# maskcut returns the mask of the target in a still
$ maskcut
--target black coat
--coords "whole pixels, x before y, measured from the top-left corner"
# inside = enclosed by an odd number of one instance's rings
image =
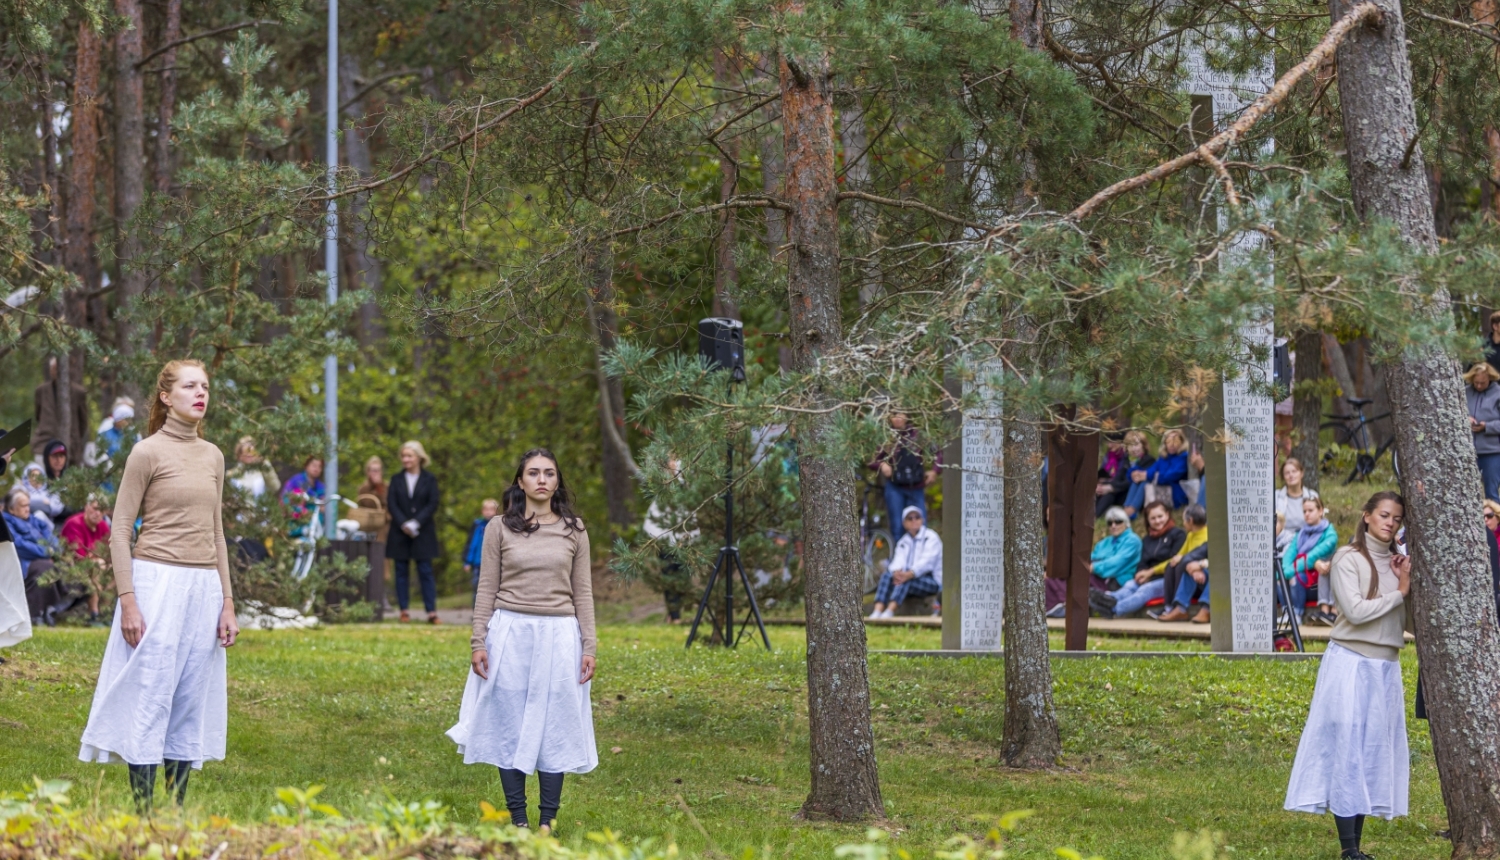
[[[1142,556],[1137,570],[1146,570],[1172,558],[1179,552],[1186,540],[1186,532],[1180,527],[1174,526],[1158,537],[1146,536],[1142,538]]]
[[[435,516],[440,500],[439,488],[435,477],[424,469],[419,474],[414,493],[408,494],[406,475],[402,472],[395,475],[388,483],[387,504],[391,519],[386,546],[386,557],[397,560],[431,560],[438,556],[438,542],[435,525]],[[409,520],[416,520],[420,527],[418,535],[413,539],[400,527]]]

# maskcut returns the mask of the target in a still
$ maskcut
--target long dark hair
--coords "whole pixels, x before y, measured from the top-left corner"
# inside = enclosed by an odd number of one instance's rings
[[[501,518],[504,525],[514,532],[525,534],[536,531],[540,526],[534,519],[526,516],[526,494],[519,484],[527,463],[535,457],[543,457],[551,461],[557,469],[557,488],[550,501],[551,511],[559,516],[571,531],[584,531],[581,519],[572,511],[570,495],[560,466],[555,456],[546,448],[533,448],[522,455],[516,469],[512,484],[504,491],[501,502],[503,511]]]
[[[1393,491],[1381,491],[1372,495],[1361,509],[1362,515],[1359,520],[1349,546],[1362,555],[1371,568],[1371,582],[1365,598],[1372,599],[1379,595],[1379,574],[1366,543],[1368,527],[1363,515],[1372,514],[1382,502],[1390,501],[1399,505],[1404,513],[1406,505],[1404,497]],[[1393,539],[1392,551],[1395,551]]]

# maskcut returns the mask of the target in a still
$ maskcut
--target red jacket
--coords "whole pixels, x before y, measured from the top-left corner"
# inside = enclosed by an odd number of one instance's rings
[[[90,530],[87,524],[83,513],[78,513],[68,519],[61,528],[60,537],[74,547],[79,557],[88,557],[96,544],[107,540],[110,534],[110,525],[107,519],[101,519],[97,528]]]

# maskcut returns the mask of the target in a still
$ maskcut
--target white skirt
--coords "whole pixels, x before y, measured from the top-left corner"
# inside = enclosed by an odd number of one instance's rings
[[[217,641],[217,627],[223,606],[222,587],[217,570],[177,567],[134,559],[133,572],[136,599],[147,628],[139,646],[130,648],[120,631],[121,613],[117,606],[79,756],[80,760],[101,763],[159,764],[165,759],[191,762],[199,769],[204,761],[224,759],[227,731],[226,653]]]
[[[0,542],[0,648],[13,646],[31,637],[32,633],[31,621],[25,593],[25,584],[14,542]]]
[[[1284,806],[1286,810],[1321,814],[1329,811],[1340,817],[1367,815],[1387,819],[1407,815],[1410,761],[1405,720],[1405,703],[1400,664],[1396,661],[1371,659],[1331,642],[1322,659],[1307,722],[1297,751]]]
[[[524,772],[587,773],[599,764],[591,716],[590,683],[580,685],[582,649],[581,634],[575,616],[543,616],[497,610],[489,622],[486,639],[490,678],[482,679],[470,668],[457,724],[445,732],[456,744],[466,764],[483,763]]]

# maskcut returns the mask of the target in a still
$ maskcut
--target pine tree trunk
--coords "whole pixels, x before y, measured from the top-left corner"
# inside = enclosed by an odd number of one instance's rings
[[[740,320],[740,310],[738,302],[738,270],[735,258],[737,226],[737,210],[730,208],[721,211],[719,222],[720,227],[716,243],[714,300],[713,311],[715,316]],[[720,153],[719,163],[720,175],[720,202],[726,202],[736,194],[739,180],[738,143],[732,139],[720,139],[716,143]],[[720,87],[734,87],[735,81],[730,58],[721,51],[716,51],[714,62],[715,79]],[[726,108],[723,118],[727,119],[732,112]]]
[[[1360,396],[1352,378],[1342,347],[1336,337],[1325,332],[1322,336],[1323,351],[1331,373],[1341,392],[1334,398],[1332,413],[1344,415],[1353,414],[1347,399]]]
[[[1295,341],[1294,398],[1293,412],[1294,442],[1292,453],[1304,465],[1304,484],[1311,489],[1317,490],[1320,476],[1319,459],[1319,429],[1322,419],[1322,395],[1312,388],[1322,377],[1322,336],[1317,330],[1306,330],[1297,334]]]
[[[1500,851],[1500,676],[1500,640],[1488,568],[1488,550],[1479,513],[1482,495],[1463,391],[1454,361],[1437,346],[1412,348],[1386,367],[1407,504],[1405,522],[1412,555],[1412,594],[1417,644],[1435,754],[1456,858],[1491,857]],[[1340,100],[1354,203],[1361,218],[1390,220],[1410,244],[1425,251],[1436,248],[1434,216],[1421,149],[1408,146],[1418,131],[1400,0],[1375,0],[1385,13],[1380,24],[1356,29],[1338,49]],[[1440,319],[1452,320],[1445,292],[1428,311]],[[1355,4],[1354,0],[1330,0],[1330,12],[1336,20]]]
[[[602,356],[614,348],[618,329],[617,315],[613,307],[614,297],[612,280],[614,268],[614,256],[610,249],[604,247],[591,250],[586,256],[584,263],[588,286],[588,311],[596,336],[596,376],[599,388],[598,410],[601,430],[602,469],[605,488],[606,506],[609,522],[626,527],[634,522],[632,503],[634,496],[632,474],[635,470],[632,457],[629,451],[624,420],[623,386],[621,380],[603,373]]]
[[[64,298],[66,321],[76,329],[86,328],[89,323],[86,293],[98,283],[94,242],[95,188],[100,147],[98,98],[99,92],[101,41],[87,21],[80,23],[78,31],[72,100],[71,145],[63,256],[64,267],[78,279],[82,289],[68,293]],[[74,377],[81,381],[85,368],[83,350],[75,350],[70,362]],[[83,451],[70,452],[71,457],[81,457]]]
[[[162,195],[170,193],[174,173],[171,149],[171,127],[175,111],[177,76],[176,68],[177,48],[173,47],[163,52],[156,61],[160,68],[160,86],[157,115],[157,134],[155,142],[155,190]],[[181,35],[182,0],[167,0],[162,38],[164,45],[180,39]]]
[[[370,348],[381,335],[380,312],[378,301],[383,281],[382,262],[371,253],[371,239],[369,233],[369,196],[367,192],[351,196],[348,236],[352,274],[351,282],[357,288],[368,292],[369,298],[361,305],[358,322],[358,339],[361,347]],[[358,126],[365,118],[364,99],[355,99],[360,72],[358,61],[350,55],[343,55],[341,65],[341,99],[349,103],[342,110],[348,121],[344,134],[344,146],[347,163],[366,179],[374,176],[373,163],[365,131]]]
[[[861,307],[869,306],[884,295],[884,273],[878,257],[878,213],[874,204],[852,200],[850,210],[858,244],[855,250],[862,259],[857,265],[859,276],[857,291]],[[840,136],[843,153],[845,187],[852,191],[870,192],[871,160],[864,107],[855,92],[853,104],[840,112]]]
[[[773,103],[765,108],[762,120],[767,130],[760,137],[760,189],[769,197],[780,197],[783,191],[782,180],[786,171],[786,160],[781,151],[782,144],[781,135],[777,134],[778,107]],[[786,213],[768,205],[765,210],[766,222],[766,247],[774,258],[781,253],[781,246],[786,244]],[[775,60],[764,55],[755,63],[755,75],[757,79],[775,81],[777,73]]]
[[[884,816],[871,725],[866,643],[860,608],[860,556],[854,475],[848,466],[815,453],[832,429],[829,417],[813,417],[806,426],[806,443],[799,452],[803,513],[811,791],[802,809],[803,816],[850,820]],[[795,365],[802,372],[816,372],[820,353],[841,346],[839,251],[834,125],[828,56],[781,56],[780,81],[789,216],[788,285],[792,349]],[[803,3],[794,0],[783,5],[788,15],[803,15]]]
[[[113,107],[115,120],[115,201],[117,280],[117,294],[120,307],[128,307],[144,291],[145,277],[137,268],[142,247],[138,229],[130,222],[144,198],[145,183],[144,136],[144,102],[142,77],[138,65],[142,57],[143,21],[140,0],[114,0],[115,13],[123,20],[123,27],[115,37],[115,90]],[[128,359],[135,347],[133,327],[126,314],[116,313],[117,349]]]
[[[1004,600],[1002,633],[1005,657],[1005,709],[1002,754],[1007,766],[1030,769],[1054,767],[1060,754],[1060,736],[1052,696],[1053,679],[1045,614],[1045,530],[1042,517],[1040,471],[1043,458],[1041,430],[1036,415],[1009,407],[1002,412],[1004,480]],[[1032,50],[1040,50],[1042,41],[1042,9],[1039,0],[1010,0],[1011,35]],[[1012,340],[1013,365],[1025,368],[1037,367],[1032,344],[1037,334],[1033,320],[1022,319]],[[1013,203],[1017,211],[1035,200],[1036,160],[1028,150],[1021,155],[1021,185]]]

